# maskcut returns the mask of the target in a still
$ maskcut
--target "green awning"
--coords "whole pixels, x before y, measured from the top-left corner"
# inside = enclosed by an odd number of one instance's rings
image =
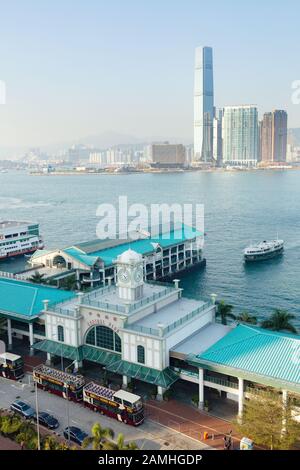
[[[169,368],[166,368],[162,371],[161,371],[141,365],[131,363],[120,359],[106,366],[107,370],[121,375],[125,375],[135,379],[143,381],[151,384],[160,386],[164,388],[168,388],[175,382],[180,378],[174,371]]]
[[[118,354],[111,352],[106,351],[101,349],[86,345],[82,345],[82,351],[83,359],[94,362],[104,365],[107,365],[113,362],[121,360],[120,359],[120,354]]]
[[[78,348],[53,341],[49,340],[44,340],[34,344],[32,348],[48,353],[58,356],[62,356],[65,358],[73,360],[77,360],[79,361],[83,359],[82,352],[81,348]]]
[[[62,356],[68,359],[81,361],[85,359],[105,366],[108,371],[118,374],[123,375],[155,385],[167,388],[179,379],[179,376],[173,370],[168,367],[161,371],[141,365],[128,362],[121,359],[121,355],[116,353],[110,352],[86,345],[81,346],[78,348],[49,340],[44,340],[34,344],[33,347],[38,350],[58,356]]]

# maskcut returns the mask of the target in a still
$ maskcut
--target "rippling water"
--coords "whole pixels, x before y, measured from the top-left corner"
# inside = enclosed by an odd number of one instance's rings
[[[94,238],[97,222],[96,211],[97,205],[103,202],[117,203],[118,195],[127,195],[129,203],[141,202],[146,204],[155,203],[205,203],[205,230],[207,234],[205,248],[207,263],[206,269],[185,274],[181,283],[189,295],[200,297],[215,293],[235,306],[235,314],[245,310],[263,317],[277,307],[284,308],[298,316],[298,327],[300,323],[298,303],[300,289],[300,171],[265,171],[261,172],[203,173],[124,175],[33,176],[16,172],[0,174],[0,218],[21,219],[39,221],[47,247],[59,247]],[[277,232],[285,241],[286,247],[284,255],[280,258],[248,266],[243,263],[242,251],[251,240],[256,241],[277,237]],[[23,261],[0,263],[0,269],[18,270]]]

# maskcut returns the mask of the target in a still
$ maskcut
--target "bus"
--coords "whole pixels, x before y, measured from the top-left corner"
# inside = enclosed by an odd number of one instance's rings
[[[144,409],[142,400],[140,396],[130,393],[124,390],[114,391],[105,387],[92,382],[91,382],[83,387],[83,402],[84,406],[118,420],[126,424],[137,426],[143,423],[144,419]]]
[[[24,363],[21,356],[6,352],[1,354],[0,355],[0,376],[9,379],[16,380],[21,380],[24,376],[24,371],[23,369]]]
[[[83,397],[83,388],[85,384],[84,376],[64,372],[48,366],[44,364],[34,367],[33,374],[33,379],[37,384],[37,386],[43,390],[60,396],[71,401],[78,402],[82,401]]]

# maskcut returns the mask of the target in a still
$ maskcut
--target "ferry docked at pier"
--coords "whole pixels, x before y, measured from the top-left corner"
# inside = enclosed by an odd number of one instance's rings
[[[39,225],[35,223],[14,221],[0,221],[0,260],[12,257],[23,255],[30,254],[44,247],[43,240],[39,232]]]
[[[284,241],[279,239],[275,240],[269,241],[264,241],[259,243],[255,245],[251,245],[244,250],[244,258],[246,262],[252,262],[256,261],[265,260],[278,256],[283,253],[284,247]]]

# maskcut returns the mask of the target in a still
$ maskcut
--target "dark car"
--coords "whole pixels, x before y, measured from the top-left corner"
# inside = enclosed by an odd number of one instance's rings
[[[17,400],[10,405],[10,409],[15,412],[19,414],[24,417],[24,418],[29,419],[35,418],[36,414],[35,410],[29,405],[23,401]]]
[[[68,440],[70,435],[70,440],[80,445],[81,446],[85,438],[88,437],[88,434],[83,431],[79,428],[77,427],[71,426],[66,428],[65,427],[64,434],[63,432],[65,439],[67,439]]]
[[[44,426],[51,430],[56,429],[59,427],[59,421],[53,416],[45,412],[40,412],[38,416],[38,420],[40,425]]]

